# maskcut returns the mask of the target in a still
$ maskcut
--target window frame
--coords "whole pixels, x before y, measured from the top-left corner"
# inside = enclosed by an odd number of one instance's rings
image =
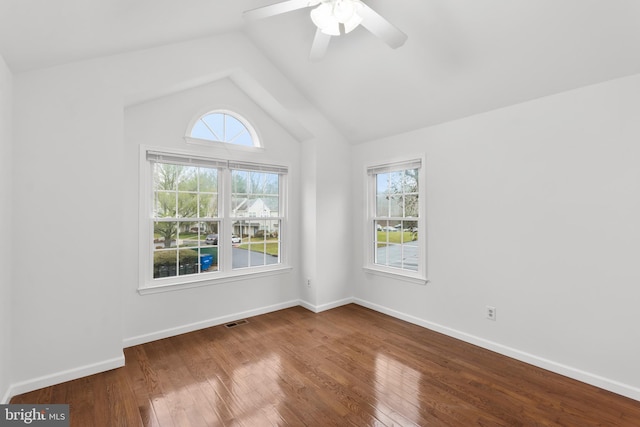
[[[248,152],[260,152],[264,151],[263,143],[257,131],[245,117],[232,110],[221,108],[208,110],[191,120],[184,137],[185,142],[189,144],[211,147],[216,147]],[[221,114],[230,116],[239,121],[248,131],[254,146],[241,145],[230,142],[220,141],[212,139],[199,138],[191,136],[191,132],[200,119],[211,114]]]
[[[191,288],[240,280],[252,276],[266,276],[285,273],[293,269],[289,262],[288,249],[290,245],[288,229],[288,166],[273,165],[267,162],[256,163],[223,159],[218,156],[208,156],[186,150],[170,149],[141,145],[139,159],[139,227],[138,231],[139,241],[139,274],[138,293],[144,294]],[[147,153],[151,153],[186,159],[192,159],[211,162],[226,166],[218,168],[218,192],[219,196],[218,213],[219,226],[218,233],[218,270],[209,272],[153,279],[153,264],[154,248],[152,235],[154,219],[153,212],[154,201],[153,184],[153,161],[147,159]],[[277,218],[280,222],[279,241],[279,260],[277,264],[263,265],[233,269],[231,253],[232,249],[233,219],[230,214],[231,196],[231,171],[244,165],[254,168],[262,167],[265,172],[278,171],[280,212]]]
[[[373,163],[366,166],[364,171],[365,179],[366,208],[364,226],[364,271],[371,274],[398,279],[412,283],[423,284],[428,283],[427,268],[427,235],[426,206],[426,187],[425,158],[423,154],[404,158],[385,163]],[[376,220],[381,217],[376,215],[377,192],[376,181],[377,174],[416,168],[419,169],[418,178],[418,218],[407,217],[406,221],[417,221],[419,233],[418,246],[418,267],[417,271],[383,265],[375,263],[376,239],[377,231],[375,226]],[[411,167],[417,164],[419,167]]]

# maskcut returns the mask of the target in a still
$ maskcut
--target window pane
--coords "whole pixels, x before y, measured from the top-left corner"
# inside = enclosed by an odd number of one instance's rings
[[[213,140],[218,141],[224,141],[224,123],[223,125],[224,118],[224,114],[215,113],[213,114],[209,114],[205,116],[201,119],[213,135]]]
[[[179,179],[179,176],[182,170],[183,166],[163,163],[154,163],[154,189],[158,191],[163,190],[176,190]]]
[[[198,176],[196,167],[178,166],[178,191],[198,191]]]
[[[242,135],[248,134],[247,128],[238,120],[234,117],[229,115],[225,115],[225,134],[224,141],[238,143],[237,139]]]
[[[391,267],[398,268],[402,268],[403,258],[402,245],[394,244],[389,244],[386,249],[387,249],[386,260],[386,265]]]
[[[187,218],[192,218],[197,217],[198,211],[198,197],[197,193],[178,193],[178,217]]]
[[[386,244],[378,244],[375,250],[375,263],[381,265],[387,265],[387,251],[388,245]]]
[[[385,243],[389,241],[388,231],[393,228],[389,226],[389,221],[376,221],[376,232],[377,230],[376,238],[376,242],[381,242]]]
[[[377,174],[376,177],[376,194],[387,194],[389,191],[389,175],[385,173],[381,173],[383,174]]]
[[[242,239],[242,244],[232,247],[232,269],[246,268],[250,266],[250,259],[251,255],[249,249],[249,242],[251,242],[255,229],[248,221],[242,221],[235,221],[233,228],[233,233],[241,237]]]
[[[247,216],[246,213],[247,197],[238,197],[234,196],[231,200],[231,215],[235,217],[240,216]]]
[[[200,249],[200,273],[217,271],[219,269],[218,264],[218,247],[206,247]]]
[[[234,247],[232,253],[232,269],[238,269],[245,268],[249,267],[249,262],[250,252],[246,244],[239,247]]]
[[[393,172],[389,174],[389,193],[394,193],[398,194],[402,193],[403,187],[404,171],[396,171],[398,172]]]
[[[231,141],[228,141],[237,145],[246,146],[254,146],[254,142],[251,136],[248,132],[243,132],[245,133],[242,133]]]
[[[272,173],[264,173],[252,172],[252,181],[254,185],[253,192],[257,194],[270,194],[277,195],[279,192],[279,175]]]
[[[419,215],[418,195],[406,195],[404,199],[405,208],[404,217],[418,217]]]
[[[245,220],[234,223],[234,234],[241,237],[242,241],[232,247],[232,264],[234,269],[267,265],[276,264],[280,262],[280,242],[279,238],[280,230],[280,220]]]
[[[178,271],[178,275],[184,275],[195,274],[199,272],[199,257],[198,250],[190,249],[182,249],[178,251],[179,262]]]
[[[404,227],[405,237],[404,241],[417,241],[418,239],[418,225],[417,221],[404,221]]]
[[[257,218],[268,217],[275,217],[280,215],[279,208],[279,174],[250,171],[232,170],[232,215],[238,217],[253,217]]]
[[[177,222],[168,222],[154,222],[154,246],[157,248],[170,248],[176,246],[177,228]]]
[[[208,128],[202,120],[198,120],[191,131],[190,137],[211,140],[218,140],[209,128]]]
[[[232,193],[235,195],[246,195],[248,192],[249,172],[245,171],[234,170],[232,173]]]
[[[267,217],[272,216],[270,217],[275,217],[279,216],[279,198],[276,196],[263,196],[261,200],[262,200],[263,204],[262,209],[263,207],[263,215],[261,216]]]
[[[203,222],[156,222],[154,229],[154,256],[153,275],[154,279],[160,278],[196,274],[206,272],[218,271],[218,252],[217,243],[208,245],[207,239],[213,235],[217,238],[217,234],[207,233],[212,232],[217,232],[219,224],[215,221]],[[165,242],[172,242],[165,247]]]
[[[199,216],[203,218],[210,218],[218,216],[218,194],[199,194]]]
[[[218,191],[218,172],[216,169],[204,168],[199,168],[198,177],[199,175],[199,192],[210,192],[214,193]]]
[[[403,250],[402,268],[414,271],[418,271],[419,247],[418,247],[417,241],[408,243],[402,246]]]
[[[389,216],[389,196],[385,194],[381,194],[383,195],[377,195],[376,198],[376,211],[375,215],[378,216],[385,216],[383,217]]]
[[[171,192],[159,191],[155,193],[154,208],[153,216],[157,218],[172,218],[176,217],[177,210],[176,207],[176,192]]]
[[[390,196],[390,201],[389,199],[390,207],[390,217],[402,217],[403,215],[403,200],[402,196],[398,195],[392,195],[394,196]]]
[[[242,202],[242,207],[238,211],[241,215],[239,216],[257,217],[261,217],[265,215],[263,213],[264,209],[264,204],[263,200],[253,195],[248,195]]]
[[[405,171],[404,180],[403,187],[404,185],[403,192],[406,193],[418,193],[418,173],[419,173],[418,169],[413,169]]]
[[[249,239],[249,232],[250,230],[248,225],[246,221],[235,221],[233,224],[233,234],[234,234],[240,237],[243,241]]]
[[[253,243],[249,245],[250,256],[249,261],[250,266],[256,266],[265,265],[265,255],[266,245],[263,243],[259,244]]]
[[[199,228],[197,222],[181,222],[178,228],[177,247],[198,247],[200,243],[199,236]]]
[[[205,240],[208,236],[210,234],[218,234],[219,224],[217,221],[202,221],[201,224],[201,240]]]
[[[205,247],[206,246],[218,246],[219,244],[219,234],[216,229],[206,234],[204,242]]]
[[[154,250],[153,273],[153,278],[160,278],[176,276],[178,271],[177,266],[177,250]]]

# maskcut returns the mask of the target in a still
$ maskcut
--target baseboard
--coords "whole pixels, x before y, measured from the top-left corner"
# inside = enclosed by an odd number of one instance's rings
[[[302,300],[299,301],[299,305],[315,313],[319,313],[325,311],[345,305],[349,304],[354,302],[354,299],[351,297],[320,305],[314,305],[306,301]]]
[[[121,356],[96,363],[52,374],[39,377],[11,385],[7,393],[8,397],[6,397],[7,403],[13,395],[14,396],[57,384],[118,368],[125,365],[124,353]]]
[[[123,340],[123,348],[129,347],[214,326],[227,323],[231,321],[268,313],[300,305],[316,313],[354,302],[352,298],[350,298],[317,306],[314,306],[302,300],[295,300],[232,314],[151,333],[130,338]],[[13,396],[57,384],[121,367],[125,364],[124,353],[122,356],[101,362],[53,374],[40,377],[10,385],[0,403],[8,403]]]
[[[370,302],[357,298],[353,298],[354,303],[388,315],[446,335],[535,366],[612,392],[635,400],[640,401],[640,388],[636,387],[603,377],[522,351],[435,323]]]
[[[9,387],[6,391],[5,393],[0,400],[0,404],[8,404],[12,395],[11,394],[11,388]]]
[[[300,300],[292,300],[290,301],[268,306],[218,317],[210,319],[163,330],[147,334],[127,338],[123,340],[123,347],[126,348],[178,335],[227,323],[248,317],[256,316],[300,305]]]

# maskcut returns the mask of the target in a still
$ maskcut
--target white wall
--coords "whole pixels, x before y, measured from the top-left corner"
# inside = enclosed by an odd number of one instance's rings
[[[268,311],[285,306],[297,305],[299,297],[300,269],[299,246],[300,226],[299,167],[300,143],[260,108],[229,79],[224,79],[125,108],[125,181],[134,184],[127,187],[125,197],[124,269],[126,286],[124,299],[125,307],[124,337],[127,345],[175,334],[176,330],[186,330],[236,319],[239,313],[251,313]],[[138,263],[138,217],[139,195],[137,184],[139,175],[139,147],[141,145],[185,150],[218,158],[269,163],[288,166],[288,213],[287,234],[283,234],[290,263],[295,269],[274,276],[249,278],[187,290],[167,292],[153,295],[139,295],[137,291],[139,274]],[[205,112],[221,108],[233,111],[243,116],[254,126],[265,148],[263,152],[254,153],[228,148],[206,147],[186,143],[183,138],[190,122]]]
[[[351,148],[335,138],[317,145],[316,152],[317,197],[316,204],[316,222],[317,238],[315,247],[316,255],[316,275],[311,287],[316,286],[317,298],[317,304],[320,309],[325,309],[341,304],[344,300],[353,296],[351,274],[354,248],[350,246],[352,231],[349,220],[351,209],[351,188],[349,184],[351,176],[349,166],[351,159]]]
[[[13,387],[15,394],[122,364],[121,254],[122,118],[121,98],[112,89],[98,61],[14,75],[14,179],[13,214],[20,226],[14,229],[13,262]]]
[[[12,75],[1,56],[0,55],[0,233],[3,237],[0,241],[0,403],[5,403],[10,384],[11,314],[12,251],[12,222],[11,207],[12,185]]]
[[[361,145],[355,147],[353,158],[356,299],[363,304],[640,400],[640,341],[637,328],[640,323],[640,268],[640,167],[640,75],[636,75]],[[358,267],[362,265],[364,166],[406,153],[426,153],[428,268],[429,284],[422,286],[366,274]],[[497,307],[497,321],[485,320],[485,305]]]
[[[319,231],[317,221],[318,208],[317,203],[317,184],[318,180],[317,167],[317,143],[313,142],[302,143],[300,163],[302,169],[301,178],[301,229],[303,238],[300,243],[302,254],[302,269],[300,295],[304,306],[313,311],[318,311],[318,298],[317,294],[318,284],[316,279],[317,275],[317,244]]]
[[[123,340],[127,345],[205,326],[228,317],[278,308],[300,298],[302,286],[301,264],[316,266],[314,255],[294,243],[293,272],[286,278],[244,281],[162,294],[138,296],[137,253],[137,163],[140,130],[156,112],[164,119],[150,127],[143,143],[175,145],[175,136],[182,136],[193,110],[221,100],[229,106],[238,105],[256,117],[267,146],[267,155],[291,163],[294,178],[303,181],[300,163],[302,152],[292,141],[331,147],[342,154],[333,166],[339,176],[348,176],[348,147],[335,147],[344,141],[331,126],[269,61],[240,33],[219,36],[18,74],[14,78],[14,185],[13,212],[23,226],[13,244],[14,285],[13,350],[16,359],[12,372],[14,394],[121,365]],[[348,276],[347,244],[326,253],[322,267],[335,265],[342,282],[322,283],[324,302],[345,296],[343,276]],[[348,224],[348,184],[334,189],[329,198],[326,184],[306,175],[304,184],[313,188],[318,206],[337,197],[341,206],[334,219],[337,224]],[[292,213],[300,212],[300,184],[294,180]],[[319,165],[326,169],[332,166],[324,154]],[[170,103],[175,101],[185,108],[178,113]],[[229,80],[238,88],[214,83]],[[300,230],[301,224],[294,219],[293,227]],[[328,207],[319,207],[318,212],[324,214]],[[198,89],[207,90],[207,100]],[[325,235],[325,248],[331,248]],[[319,160],[312,158],[304,161],[314,163]]]
[[[323,138],[322,142],[312,141],[304,144],[301,162],[303,173],[302,218],[303,224],[302,245],[303,251],[302,298],[304,306],[317,312],[329,309],[349,302],[353,292],[350,282],[352,255],[349,218],[351,205],[350,192],[350,170],[351,148],[345,142],[343,137],[334,134]]]

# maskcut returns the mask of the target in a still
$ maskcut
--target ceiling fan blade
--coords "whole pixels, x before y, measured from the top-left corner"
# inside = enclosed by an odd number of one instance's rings
[[[362,3],[363,7],[360,13],[363,19],[361,25],[372,33],[380,38],[392,48],[398,48],[404,44],[408,37],[408,36],[380,15],[364,3]]]
[[[282,2],[257,8],[243,12],[243,17],[248,20],[257,20],[281,14],[311,6],[315,2],[308,0],[288,0]]]
[[[324,33],[318,28],[315,35],[311,50],[309,57],[310,60],[315,61],[320,60],[325,54],[327,50],[330,40],[332,36]]]

